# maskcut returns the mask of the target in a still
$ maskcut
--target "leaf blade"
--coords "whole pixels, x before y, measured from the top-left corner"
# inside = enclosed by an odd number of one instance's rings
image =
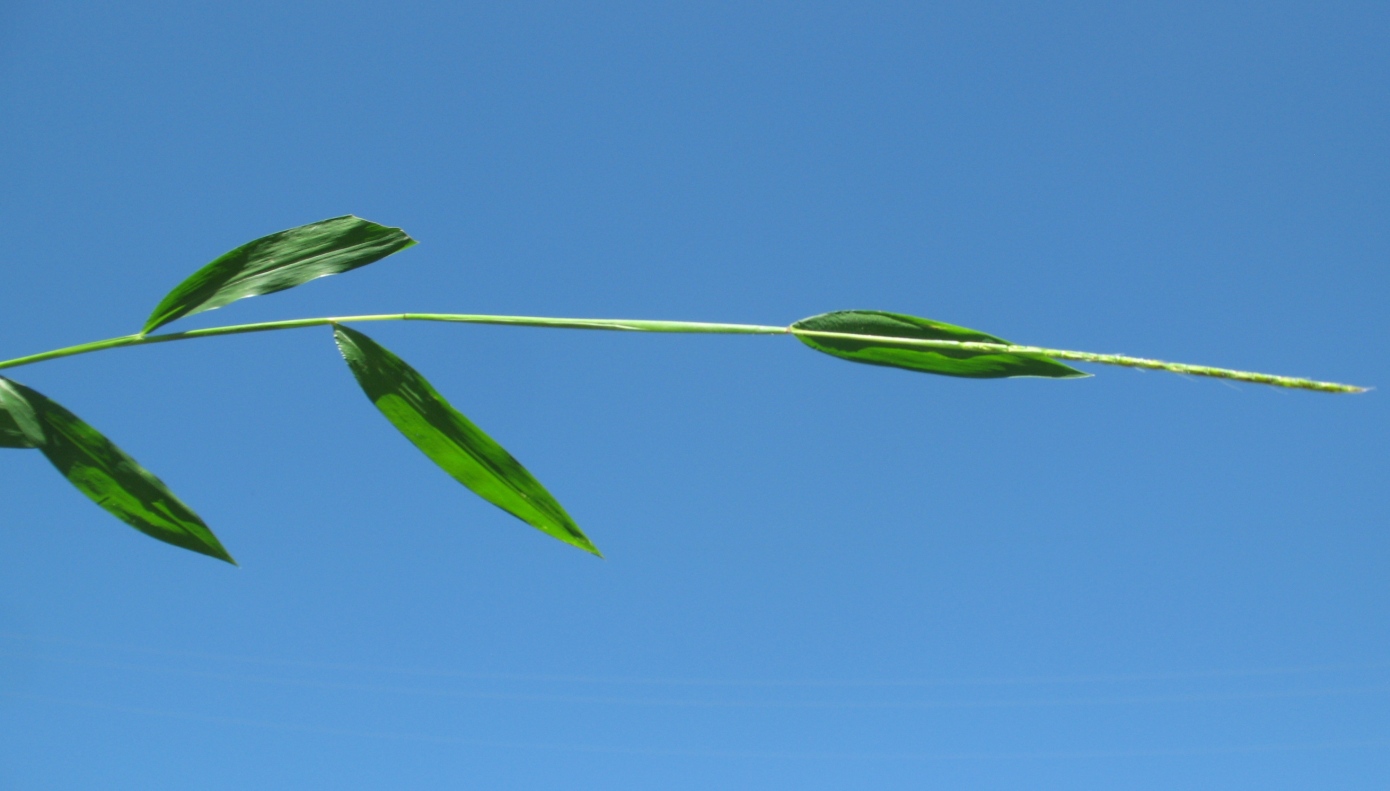
[[[1010,342],[986,333],[919,317],[883,311],[852,310],[831,312],[803,319],[791,325],[792,331],[805,330],[884,337],[882,342],[861,339],[831,338],[797,334],[799,340],[818,351],[855,362],[899,368],[934,374],[971,378],[1012,378],[1017,377],[1082,378],[1090,375],[1042,355],[978,351],[893,344],[892,338],[1006,344]]]
[[[383,226],[349,214],[285,230],[253,240],[219,257],[188,277],[167,295],[152,312],[142,332],[148,333],[180,318],[220,307],[238,300],[288,289],[321,277],[341,273],[364,266],[416,244],[402,229]]]
[[[397,356],[361,332],[339,325],[334,326],[335,342],[362,389],[387,419],[411,442],[454,479],[494,505],[551,536],[596,555],[603,556],[553,496],[514,457],[443,398],[426,379]]]
[[[38,448],[70,483],[108,512],[140,531],[161,541],[236,565],[234,560],[199,516],[173,494],[166,485],[103,435],[69,411],[40,393],[0,376],[0,408],[16,418],[28,441]]]

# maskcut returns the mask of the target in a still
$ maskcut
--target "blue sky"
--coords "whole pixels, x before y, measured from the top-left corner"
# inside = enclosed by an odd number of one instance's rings
[[[195,506],[241,563],[238,569],[149,540],[82,499],[36,452],[0,451],[0,785],[19,789],[156,788],[1384,788],[1390,781],[1390,559],[1384,394],[1329,396],[1092,366],[1092,380],[969,381],[842,363],[779,337],[644,336],[494,327],[375,325],[362,328],[408,361],[541,478],[607,556],[600,561],[509,518],[430,466],[363,398],[323,329],[119,350],[6,371],[100,428]],[[1376,3],[946,4],[89,4],[0,4],[0,208],[8,226],[0,256],[0,358],[132,332],[170,287],[221,252],[272,231],[350,212],[409,231],[421,245],[365,269],[197,316],[186,327],[324,315],[406,311],[651,318],[779,324],[833,309],[870,308],[929,316],[1028,343],[1385,385],[1390,201],[1390,12]]]

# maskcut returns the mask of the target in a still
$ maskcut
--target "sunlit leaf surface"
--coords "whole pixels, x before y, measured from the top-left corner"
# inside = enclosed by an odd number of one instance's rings
[[[9,448],[35,448],[42,444],[43,432],[33,409],[28,402],[15,388],[16,384],[0,376],[0,447]]]
[[[420,374],[388,350],[365,335],[346,327],[336,326],[335,339],[342,354],[368,397],[397,429],[446,472],[475,493],[527,523],[563,541],[593,553],[600,554],[558,502],[514,457],[452,406]]]
[[[220,307],[244,298],[281,291],[321,277],[340,273],[364,266],[416,243],[400,229],[384,226],[348,215],[293,228],[256,239],[223,255],[196,272],[167,295],[150,316],[142,332],[148,333],[179,318]]]

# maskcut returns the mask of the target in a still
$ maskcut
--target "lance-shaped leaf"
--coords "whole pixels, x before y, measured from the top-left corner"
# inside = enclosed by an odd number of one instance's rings
[[[366,335],[346,327],[334,325],[335,339],[341,352],[365,393],[393,425],[443,470],[481,497],[551,536],[600,556],[599,552],[554,497],[506,450],[447,402],[416,370]]]
[[[235,564],[232,558],[203,521],[159,480],[99,432],[64,408],[36,391],[0,376],[0,410],[12,418],[27,442],[41,450],[69,482],[107,511],[144,533],[162,541]]]
[[[167,295],[150,316],[143,330],[148,333],[179,318],[220,307],[244,298],[281,291],[321,277],[340,273],[364,266],[416,243],[400,229],[383,226],[351,215],[325,220],[264,236],[230,251],[197,271]]]
[[[1086,377],[1090,375],[1042,355],[917,346],[894,343],[892,339],[935,340],[1005,344],[1009,342],[992,335],[953,325],[913,316],[888,312],[859,310],[831,312],[801,320],[790,326],[799,339],[816,350],[852,361],[945,375],[974,378],[1033,377],[1064,378]],[[805,334],[804,331],[864,336],[877,336],[883,338],[850,338]]]

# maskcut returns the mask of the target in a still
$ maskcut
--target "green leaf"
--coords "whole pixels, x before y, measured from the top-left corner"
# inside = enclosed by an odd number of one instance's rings
[[[1042,355],[987,352],[893,344],[892,338],[1009,344],[1005,340],[978,331],[914,316],[880,311],[839,311],[810,317],[790,325],[793,331],[804,330],[884,337],[882,341],[814,336],[797,334],[798,339],[816,350],[852,361],[952,376],[975,378],[1031,377],[1070,378],[1085,377],[1090,375]]]
[[[337,274],[367,265],[417,243],[400,229],[387,227],[350,215],[326,220],[264,236],[230,251],[197,271],[167,295],[150,316],[142,332],[148,333],[179,318],[220,307],[244,298],[281,291],[321,277]]]
[[[64,408],[41,394],[12,380],[0,376],[0,410],[12,417],[30,443],[40,448],[57,469],[78,489],[107,511],[144,533],[162,541],[235,564],[232,558],[204,522],[160,481],[99,432]]]
[[[334,325],[336,343],[364,392],[393,425],[443,470],[484,499],[555,538],[600,556],[599,552],[550,493],[501,446],[448,403],[417,371],[366,335],[346,327]]]

